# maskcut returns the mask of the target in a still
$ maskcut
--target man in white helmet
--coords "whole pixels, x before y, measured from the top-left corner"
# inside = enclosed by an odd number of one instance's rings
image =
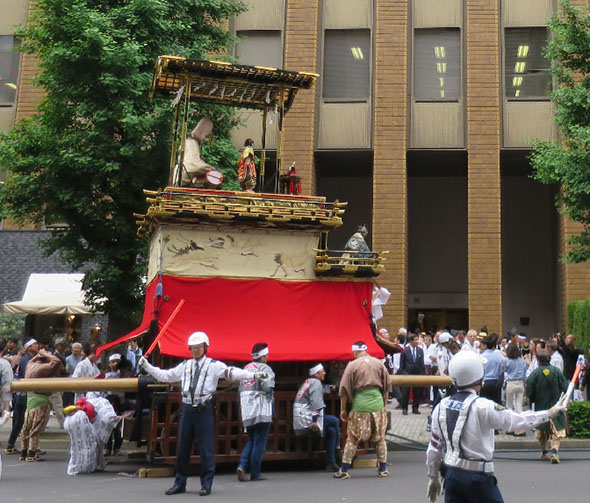
[[[173,486],[165,492],[166,496],[185,492],[191,453],[194,441],[198,441],[202,467],[200,496],[210,495],[215,471],[214,448],[214,409],[212,400],[220,378],[232,381],[243,379],[259,379],[267,377],[264,372],[252,372],[233,367],[207,357],[206,353],[209,346],[209,337],[203,332],[195,332],[188,337],[188,345],[194,359],[184,361],[172,369],[165,370],[151,365],[144,356],[140,358],[138,364],[160,382],[181,382],[183,406],[180,423],[175,482]]]
[[[461,351],[449,362],[449,375],[458,389],[455,393],[441,401],[433,412],[431,440],[427,450],[427,472],[429,479],[427,497],[430,502],[434,502],[442,490],[438,475],[444,456],[445,475],[445,503],[464,503],[500,503],[504,501],[498,488],[493,466],[494,434],[495,429],[514,431],[531,428],[546,421],[568,408],[563,394],[557,403],[548,410],[534,412],[530,411],[519,413],[506,409],[490,400],[478,396],[484,372],[482,357],[471,351]]]

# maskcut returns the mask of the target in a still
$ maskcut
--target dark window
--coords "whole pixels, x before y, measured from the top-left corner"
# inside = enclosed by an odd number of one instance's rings
[[[0,35],[0,106],[5,105],[14,105],[16,98],[20,58],[20,54],[16,49],[19,43],[13,35]]]
[[[237,36],[241,38],[236,47],[236,57],[240,64],[273,68],[283,68],[282,59],[283,53],[281,35],[281,31],[275,30],[259,30],[255,31],[238,31]]]
[[[419,99],[458,99],[461,95],[461,43],[460,30],[455,28],[447,29],[416,29],[414,33],[414,98]]]
[[[370,96],[370,72],[371,48],[370,29],[355,29],[353,30],[326,30],[324,41],[323,88],[323,98],[330,99],[336,99],[367,100]]]
[[[551,90],[551,76],[549,70],[550,65],[548,59],[543,55],[543,51],[548,41],[548,30],[542,26],[533,28],[506,28],[505,33],[505,93],[507,98],[517,99],[522,98],[544,98],[548,96]]]

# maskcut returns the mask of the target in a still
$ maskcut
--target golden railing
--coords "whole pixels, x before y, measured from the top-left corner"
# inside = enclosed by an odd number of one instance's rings
[[[316,253],[316,264],[314,270],[318,276],[341,276],[346,275],[358,277],[373,277],[377,276],[384,271],[384,262],[386,259],[385,255],[389,253],[388,251],[376,252],[363,252],[343,250],[313,249]]]

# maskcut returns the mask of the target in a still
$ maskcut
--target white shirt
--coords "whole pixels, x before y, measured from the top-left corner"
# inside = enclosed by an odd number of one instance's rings
[[[86,357],[82,361],[77,364],[75,369],[71,377],[80,377],[93,378],[99,375],[100,371],[97,365]],[[85,396],[85,393],[75,393],[75,400],[76,401]],[[97,395],[100,396],[100,394]]]
[[[478,351],[478,345],[477,341],[474,342],[476,343],[472,346],[469,341],[469,340],[466,339],[462,345],[461,348],[461,350],[468,350],[476,352]]]
[[[450,359],[450,354],[447,348],[439,344],[436,356],[437,358],[438,371],[440,375],[447,375],[447,370]]]
[[[504,430],[512,432],[531,428],[549,420],[548,410],[535,412],[530,411],[519,413],[500,407],[492,401],[484,398],[477,398],[470,408],[461,437],[461,446],[466,459],[492,461],[494,449],[494,430]],[[431,439],[427,451],[427,472],[429,477],[438,477],[440,464],[443,458],[445,446],[439,418],[439,404],[435,408],[432,415],[432,428]],[[469,392],[475,393],[474,389]]]
[[[212,359],[203,383],[202,396],[208,396],[216,391],[219,379],[224,379],[232,381],[244,379],[255,379],[255,373],[234,367],[229,367],[224,363]],[[172,368],[167,370],[156,367],[148,363],[144,367],[145,370],[159,381],[168,383],[181,382],[181,388],[185,390],[185,380],[187,375],[189,379],[197,370],[196,365],[201,367],[207,358],[204,356],[197,361],[192,359],[184,361]],[[192,397],[183,395],[183,403],[192,404]],[[187,365],[190,366],[187,370]]]
[[[436,357],[437,349],[437,345],[433,343],[432,343],[427,347],[425,347],[424,352],[424,365],[427,366],[432,366],[434,362],[432,361],[431,356],[432,356]]]
[[[564,368],[564,364],[562,355],[557,351],[555,351],[551,356],[550,361],[550,365],[551,365],[557,368],[563,372]]]

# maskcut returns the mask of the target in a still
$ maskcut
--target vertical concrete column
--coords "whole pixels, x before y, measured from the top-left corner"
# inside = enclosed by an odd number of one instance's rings
[[[406,154],[407,150],[408,42],[408,0],[389,1],[375,0],[376,11],[374,26],[374,106],[373,129],[374,162],[373,167],[373,209],[372,246],[376,251],[389,250],[385,273],[377,281],[391,291],[391,296],[384,312],[386,318],[380,322],[393,332],[407,324],[408,288],[408,223]]]
[[[308,90],[300,90],[293,104],[284,121],[283,134],[282,172],[285,172],[292,162],[296,160],[297,172],[302,178],[302,190],[304,194],[314,194],[316,190],[316,179],[314,165],[315,132],[316,124],[316,86]],[[318,68],[319,6],[320,2],[316,0],[286,0],[286,15],[284,49],[284,67],[289,70],[319,73]]]
[[[502,279],[501,234],[500,116],[500,85],[499,0],[466,0],[467,91],[468,205],[468,262],[469,326],[478,329],[485,324],[491,332],[502,333]]]

